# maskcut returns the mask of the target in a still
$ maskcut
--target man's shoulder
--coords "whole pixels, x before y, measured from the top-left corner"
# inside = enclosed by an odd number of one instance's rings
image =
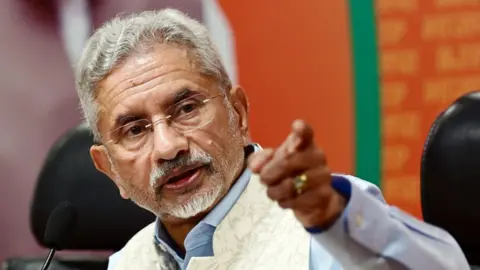
[[[130,257],[135,256],[137,250],[144,250],[149,247],[153,247],[155,245],[153,244],[155,225],[155,221],[145,227],[134,235],[126,244],[121,250],[113,254],[109,257],[108,270],[116,269],[120,262],[125,260],[128,261],[130,260]],[[154,250],[154,248],[151,249]]]
[[[142,229],[138,232],[130,239],[122,250],[122,254],[128,252],[133,249],[134,250],[139,246],[143,245],[147,243],[153,243],[155,230],[156,222],[152,222],[152,223],[148,225]]]

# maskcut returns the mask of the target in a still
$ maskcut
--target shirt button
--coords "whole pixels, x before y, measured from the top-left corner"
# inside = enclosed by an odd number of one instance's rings
[[[358,214],[355,217],[355,223],[356,227],[360,227],[362,226],[364,221],[362,215]]]

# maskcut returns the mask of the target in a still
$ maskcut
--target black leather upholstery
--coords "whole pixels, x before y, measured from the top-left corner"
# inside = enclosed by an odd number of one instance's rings
[[[89,150],[93,142],[93,136],[86,126],[80,125],[63,136],[56,142],[49,153],[39,176],[31,206],[31,229],[38,242],[43,245],[43,236],[48,216],[58,203],[65,201],[69,201],[77,207],[78,213],[78,224],[68,247],[69,250],[95,250],[116,251],[122,248],[128,240],[139,230],[154,220],[154,215],[140,208],[129,201],[123,200],[113,182],[104,175],[96,170],[90,157]]]
[[[476,208],[480,206],[480,92],[472,92],[457,99],[452,105],[439,115],[432,126],[425,144],[421,167],[421,177],[422,209],[424,220],[447,230],[458,242],[471,265],[480,265],[480,210]]]

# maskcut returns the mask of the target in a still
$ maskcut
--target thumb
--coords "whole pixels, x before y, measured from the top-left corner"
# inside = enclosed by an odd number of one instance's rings
[[[274,149],[264,149],[266,150],[259,151],[251,154],[249,158],[247,160],[248,167],[250,168],[253,173],[259,173],[263,168],[272,158],[274,153]]]

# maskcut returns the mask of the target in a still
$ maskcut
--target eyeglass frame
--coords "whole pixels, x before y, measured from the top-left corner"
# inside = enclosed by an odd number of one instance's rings
[[[205,99],[201,101],[202,105],[206,105],[207,104],[211,101],[219,97],[226,97],[222,94],[217,94],[211,97],[208,97],[208,95],[201,93],[197,93],[188,97],[183,100],[177,102],[168,107],[169,108],[173,107],[178,104],[182,102],[185,100],[198,95],[202,95],[206,97]],[[133,122],[138,121],[146,121],[150,123],[144,127],[149,131],[153,131],[153,128],[157,123],[165,121],[171,118],[172,114],[166,116],[161,118],[154,121],[153,122],[146,118],[133,121]],[[101,145],[116,144],[115,139],[111,139],[104,143],[99,143],[96,145]],[[127,124],[122,125],[111,130],[107,133],[110,134],[114,132],[114,131],[118,130],[127,125],[131,123],[127,123]],[[196,130],[195,128],[191,131]],[[211,119],[213,120],[215,117]]]

